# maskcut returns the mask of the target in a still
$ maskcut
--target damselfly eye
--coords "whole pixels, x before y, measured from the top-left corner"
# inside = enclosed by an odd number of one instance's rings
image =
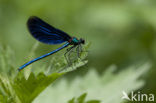
[[[81,38],[80,37],[80,42],[83,44],[85,44],[85,40]]]

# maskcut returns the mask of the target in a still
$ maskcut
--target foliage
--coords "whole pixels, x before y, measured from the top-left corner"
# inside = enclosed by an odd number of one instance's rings
[[[62,79],[59,81],[54,85],[50,87],[49,87],[42,93],[40,95],[34,102],[35,103],[47,103],[50,101],[52,101],[56,103],[65,103],[73,96],[77,96],[85,92],[88,94],[86,98],[86,100],[90,100],[94,99],[95,100],[99,100],[103,103],[121,103],[122,101],[121,96],[122,98],[122,91],[126,91],[126,93],[130,93],[132,91],[139,90],[137,89],[141,88],[145,83],[146,82],[139,78],[146,73],[149,69],[151,65],[148,63],[144,63],[146,64],[134,65],[123,69],[123,70],[116,73],[115,72],[117,69],[118,68],[114,65],[110,66],[105,72],[104,71],[100,77],[93,67],[85,76],[74,78],[76,79],[72,79],[72,82],[70,82],[66,79]],[[75,99],[74,98],[69,101],[73,102],[72,101],[74,102]],[[81,96],[85,98],[85,94]]]
[[[87,95],[85,92],[84,94],[83,94],[76,99],[77,98],[74,98],[68,101],[68,103],[100,103],[100,101],[96,100],[90,100],[85,102],[85,99]]]
[[[33,74],[35,73],[29,71],[29,69],[24,71],[19,72],[13,67],[12,67],[11,63],[13,63],[12,59],[11,58],[12,55],[8,54],[12,51],[9,49],[4,50],[4,49],[1,45],[1,49],[0,52],[1,52],[0,56],[1,56],[0,60],[1,68],[0,70],[2,71],[0,74],[0,86],[1,84],[0,91],[0,102],[3,103],[7,102],[8,103],[30,103],[46,88],[58,78],[62,76],[64,74],[77,68],[86,64],[88,62],[84,60],[86,58],[87,54],[85,51],[85,53],[81,53],[81,61],[79,60],[73,62],[74,66],[68,67],[65,68],[64,66],[68,64],[66,63],[65,62],[65,58],[57,59],[55,58],[57,63],[59,64],[59,67],[55,65],[51,69],[57,70],[52,72],[51,73],[46,75],[44,72],[40,72],[36,74]],[[90,46],[86,45],[86,49],[87,48]],[[36,67],[36,68],[41,69],[40,67]],[[63,72],[62,70],[63,67]],[[44,68],[43,70],[45,70]],[[11,72],[11,76],[10,74]],[[7,52],[4,52],[5,51]],[[58,72],[59,71],[61,72]]]
[[[4,84],[7,80],[6,87],[10,88],[8,81],[13,81],[17,74],[17,69],[20,65],[29,60],[53,50],[59,46],[55,45],[49,45],[38,43],[38,48],[34,51],[33,49],[31,53],[32,46],[36,41],[30,34],[27,29],[26,24],[27,21],[30,16],[37,16],[41,18],[53,26],[62,30],[71,35],[79,38],[83,38],[87,41],[91,41],[92,43],[89,51],[89,55],[87,59],[89,62],[85,67],[83,66],[78,70],[74,67],[75,71],[72,71],[72,73],[68,73],[62,78],[67,78],[68,82],[65,84],[71,85],[75,77],[84,77],[90,73],[90,69],[93,68],[99,77],[100,81],[103,74],[106,70],[109,65],[115,64],[119,69],[110,75],[115,79],[116,73],[121,74],[121,70],[125,70],[128,66],[132,66],[149,61],[153,67],[146,73],[142,75],[146,83],[143,87],[139,88],[142,92],[147,94],[151,93],[156,95],[156,81],[155,83],[156,73],[156,40],[155,36],[156,32],[156,0],[68,0],[68,2],[64,0],[0,0],[0,41],[5,48],[0,47],[0,76]],[[74,68],[69,68],[65,69],[61,66],[66,66],[64,58],[59,55],[65,51],[61,51],[54,56],[42,60],[28,67],[22,72],[27,81],[33,70],[33,75],[37,76],[44,71],[44,75],[49,75],[54,72],[63,72],[70,71]],[[69,91],[61,92],[64,96],[69,95],[65,102],[71,99],[71,97],[79,97],[82,93],[75,95],[77,93],[71,93],[67,94]],[[64,89],[62,85],[52,97],[58,96],[64,99],[61,95],[57,95],[58,91]],[[113,88],[122,87],[123,83],[119,83]],[[2,89],[3,86],[0,86],[0,90],[2,90],[4,94],[7,89]],[[8,90],[7,95],[11,95],[15,93]],[[6,100],[7,96],[0,96],[0,99]],[[87,94],[86,99],[92,94],[85,92]],[[135,70],[133,70],[137,72],[131,74],[141,73]],[[9,45],[12,49],[4,46]],[[92,89],[96,91],[96,86]],[[16,100],[19,100],[15,94]],[[95,79],[91,77],[91,81]],[[125,82],[127,85],[131,83]],[[92,85],[88,84],[88,88]],[[54,88],[50,86],[50,90]],[[115,81],[120,81],[120,77],[118,80]],[[133,78],[133,76],[128,78]],[[39,97],[37,99],[41,100]],[[55,86],[55,83],[52,84]],[[13,54],[13,50],[15,51]],[[90,98],[91,100],[94,98]],[[82,63],[79,64],[83,65]],[[108,72],[104,73],[107,74]]]

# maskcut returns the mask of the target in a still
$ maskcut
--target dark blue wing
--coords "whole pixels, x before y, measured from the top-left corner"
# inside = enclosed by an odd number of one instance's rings
[[[33,16],[34,17],[30,17],[27,23],[28,28],[33,37],[35,38],[41,42],[49,44],[59,44],[69,40],[70,39],[72,38],[69,35],[62,31],[53,27],[42,20],[40,18]]]

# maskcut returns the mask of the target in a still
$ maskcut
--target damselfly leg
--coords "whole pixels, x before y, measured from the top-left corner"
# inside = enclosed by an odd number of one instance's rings
[[[73,47],[68,48],[64,55],[65,58],[68,64],[69,67],[71,64],[72,64],[70,59],[69,54],[70,54],[72,50],[75,46],[71,46]]]
[[[71,66],[72,62],[72,60],[76,60],[78,57],[82,62],[83,60],[81,58],[81,54],[82,52],[86,52],[87,51],[83,51],[83,49],[80,43],[79,45],[75,45],[67,49],[66,53],[64,55],[66,60],[68,64],[68,66]],[[75,59],[74,55],[71,60],[71,55],[72,53],[76,53],[77,57]],[[73,59],[73,57],[74,57],[74,58]]]

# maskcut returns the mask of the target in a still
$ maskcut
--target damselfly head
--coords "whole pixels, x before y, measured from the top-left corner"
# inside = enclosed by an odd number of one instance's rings
[[[85,44],[85,40],[81,38],[79,39],[75,38],[77,37],[72,37],[68,42],[72,45],[74,45]]]

